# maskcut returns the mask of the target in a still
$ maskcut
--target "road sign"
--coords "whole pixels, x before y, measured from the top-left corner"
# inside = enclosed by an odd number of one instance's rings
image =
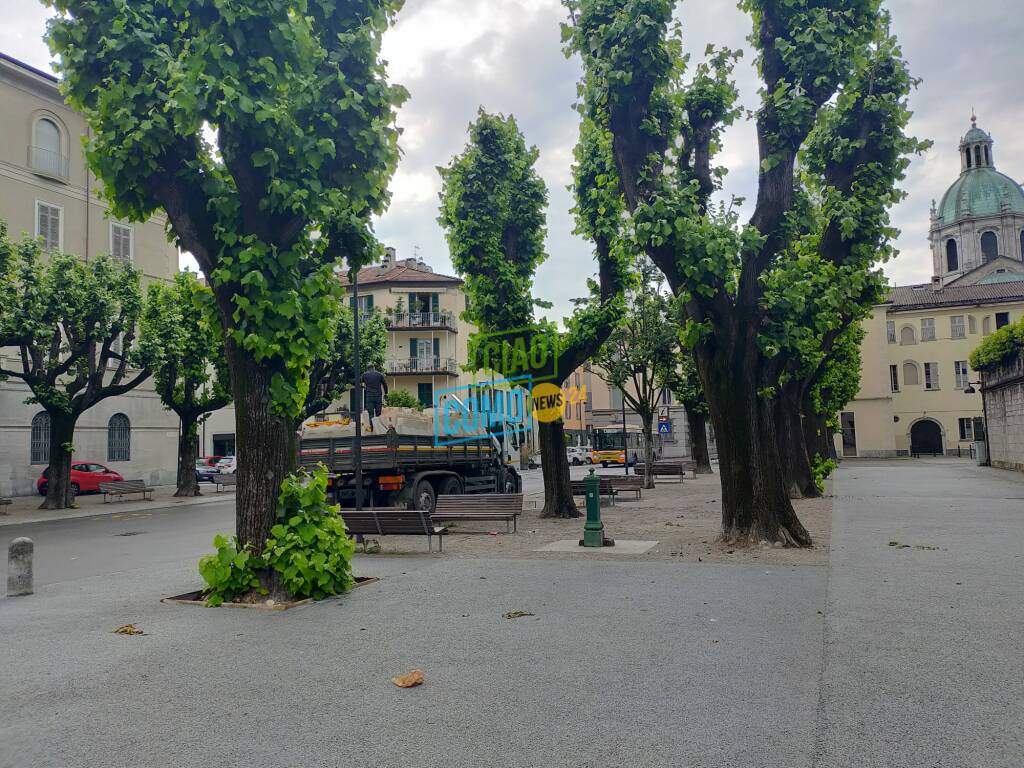
[[[672,433],[672,423],[667,421],[662,421],[664,422],[659,422],[658,429],[659,434],[664,435],[668,435]]]

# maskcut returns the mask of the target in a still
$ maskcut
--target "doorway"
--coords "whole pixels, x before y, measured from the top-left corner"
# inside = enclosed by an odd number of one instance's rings
[[[855,417],[853,412],[841,412],[842,450],[844,457],[855,457],[858,455],[857,451]]]
[[[913,424],[910,431],[911,443],[911,454],[916,457],[923,454],[944,455],[944,450],[942,431],[940,425],[932,419],[921,419]]]

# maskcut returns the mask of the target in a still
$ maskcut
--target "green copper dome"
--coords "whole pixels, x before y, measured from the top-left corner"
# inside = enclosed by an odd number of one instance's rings
[[[974,125],[972,127],[962,139],[963,143],[983,142],[990,141],[990,137],[986,132]]]
[[[1024,191],[1016,181],[990,167],[977,167],[965,171],[955,183],[949,188],[943,197],[937,211],[941,225],[946,226],[968,218],[998,215],[1005,210],[1024,215]]]

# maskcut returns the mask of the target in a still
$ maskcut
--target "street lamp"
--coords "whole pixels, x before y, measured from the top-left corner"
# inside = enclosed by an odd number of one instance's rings
[[[353,314],[353,342],[355,381],[354,404],[355,408],[355,433],[353,445],[353,460],[355,491],[355,510],[362,510],[363,497],[361,456],[361,438],[362,390],[361,383],[359,306],[358,283],[358,267],[352,272],[353,298],[354,305]]]
[[[982,390],[981,394],[982,398],[984,441],[986,448],[986,453],[985,460],[983,465],[987,466],[991,466],[991,460],[988,437],[989,431],[987,417],[987,406],[984,395],[983,388],[983,381],[972,382],[968,381],[968,386],[963,390],[964,394],[971,395],[978,392],[973,385],[978,385]]]
[[[626,424],[625,399],[624,387],[620,387],[620,391],[622,395],[621,400],[622,435],[623,443],[624,466],[625,476],[629,474],[628,453],[627,433]]]

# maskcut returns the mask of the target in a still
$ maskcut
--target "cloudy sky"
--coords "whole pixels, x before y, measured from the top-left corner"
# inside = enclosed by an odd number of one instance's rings
[[[547,249],[550,256],[537,275],[535,293],[555,303],[556,317],[567,312],[570,299],[583,293],[586,276],[594,271],[590,245],[572,234],[571,197],[566,189],[578,122],[572,107],[580,63],[562,56],[558,26],[566,16],[559,0],[407,0],[397,24],[384,41],[391,77],[408,88],[412,96],[401,111],[403,157],[392,185],[393,203],[376,228],[381,241],[396,247],[400,257],[418,254],[438,271],[452,271],[446,244],[437,220],[439,183],[436,167],[445,164],[465,143],[467,126],[479,107],[515,115],[529,142],[540,149],[539,170],[550,190]],[[912,97],[914,135],[934,141],[933,149],[914,161],[904,186],[909,196],[892,214],[902,233],[898,243],[901,254],[885,268],[894,283],[927,281],[932,273],[927,238],[929,206],[960,173],[956,146],[975,109],[979,125],[994,135],[996,167],[1019,181],[1024,178],[1024,108],[1019,74],[1024,68],[1024,21],[1019,0],[978,0],[956,3],[927,0],[886,0],[913,73],[924,81]],[[678,4],[687,46],[696,56],[710,43],[745,48],[749,22],[732,0],[689,0]],[[50,68],[50,54],[41,40],[48,11],[36,0],[17,0],[17,9],[5,8],[5,23],[0,29],[0,50],[42,69]],[[753,199],[756,181],[756,144],[752,125],[744,122],[729,131],[722,160],[729,168],[725,192]],[[749,52],[738,72],[745,106],[755,107],[757,82]]]

